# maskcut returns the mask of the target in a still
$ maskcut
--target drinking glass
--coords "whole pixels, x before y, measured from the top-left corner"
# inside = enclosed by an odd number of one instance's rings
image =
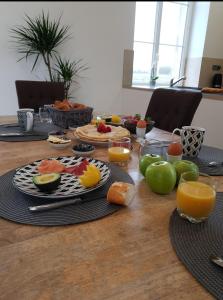
[[[198,177],[194,172],[185,172],[181,174],[179,184],[177,190],[176,198],[177,206],[177,210],[180,216],[188,220],[193,223],[199,223],[206,220],[214,208],[216,199],[216,185],[214,179],[210,176],[201,172]]]
[[[108,143],[108,155],[109,161],[114,163],[120,166],[126,166],[130,158],[131,150],[131,139],[127,137],[123,138],[117,139],[110,139]]]
[[[43,105],[45,106],[39,108],[39,118],[41,123],[50,123],[48,124],[52,123],[52,121],[49,111],[47,107],[47,105]]]
[[[154,139],[150,139],[152,140],[143,140],[140,142],[139,153],[139,158],[146,154],[157,154],[164,158],[165,156],[166,149],[168,144],[166,141],[162,141]]]

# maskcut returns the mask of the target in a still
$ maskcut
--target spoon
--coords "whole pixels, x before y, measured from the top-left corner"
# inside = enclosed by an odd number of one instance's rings
[[[208,166],[211,167],[221,166],[222,164],[222,162],[221,162],[212,161],[208,163]]]
[[[214,263],[219,266],[222,267],[223,267],[223,259],[221,257],[214,255],[210,255],[209,259]]]

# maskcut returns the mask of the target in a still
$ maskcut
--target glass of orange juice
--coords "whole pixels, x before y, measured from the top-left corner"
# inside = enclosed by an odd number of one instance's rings
[[[110,139],[108,145],[108,155],[109,161],[117,164],[121,166],[126,166],[130,158],[131,150],[131,139],[127,137],[123,137],[125,138],[115,139]]]
[[[216,196],[216,186],[213,178],[207,174],[201,173],[197,176],[192,172],[186,172],[181,174],[181,176],[177,190],[176,200],[177,202],[177,210],[180,216],[188,220],[193,223],[199,223],[206,220],[214,208],[215,204]]]

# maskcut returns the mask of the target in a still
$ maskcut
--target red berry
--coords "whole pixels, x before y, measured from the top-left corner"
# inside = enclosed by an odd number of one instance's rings
[[[107,126],[107,128],[106,126],[107,132],[111,132],[111,127]]]
[[[97,131],[100,132],[104,132],[104,131],[106,127],[104,124],[105,123],[99,123],[98,128],[97,126]]]

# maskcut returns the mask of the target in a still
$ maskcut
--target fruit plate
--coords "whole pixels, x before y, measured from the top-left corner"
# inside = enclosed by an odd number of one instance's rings
[[[80,184],[78,177],[71,174],[65,173],[61,173],[61,182],[57,189],[49,193],[43,192],[38,189],[34,184],[32,180],[33,176],[38,175],[37,168],[41,162],[41,160],[38,160],[17,169],[13,177],[13,186],[21,192],[28,195],[45,199],[62,199],[76,196],[87,193],[93,190],[97,189],[105,184],[110,177],[111,173],[110,169],[105,162],[96,159],[83,157],[60,156],[62,157],[50,158],[51,159],[56,159],[67,167],[75,166],[82,162],[85,158],[90,163],[96,165],[99,169],[101,173],[101,179],[97,185],[91,188],[87,188]]]

